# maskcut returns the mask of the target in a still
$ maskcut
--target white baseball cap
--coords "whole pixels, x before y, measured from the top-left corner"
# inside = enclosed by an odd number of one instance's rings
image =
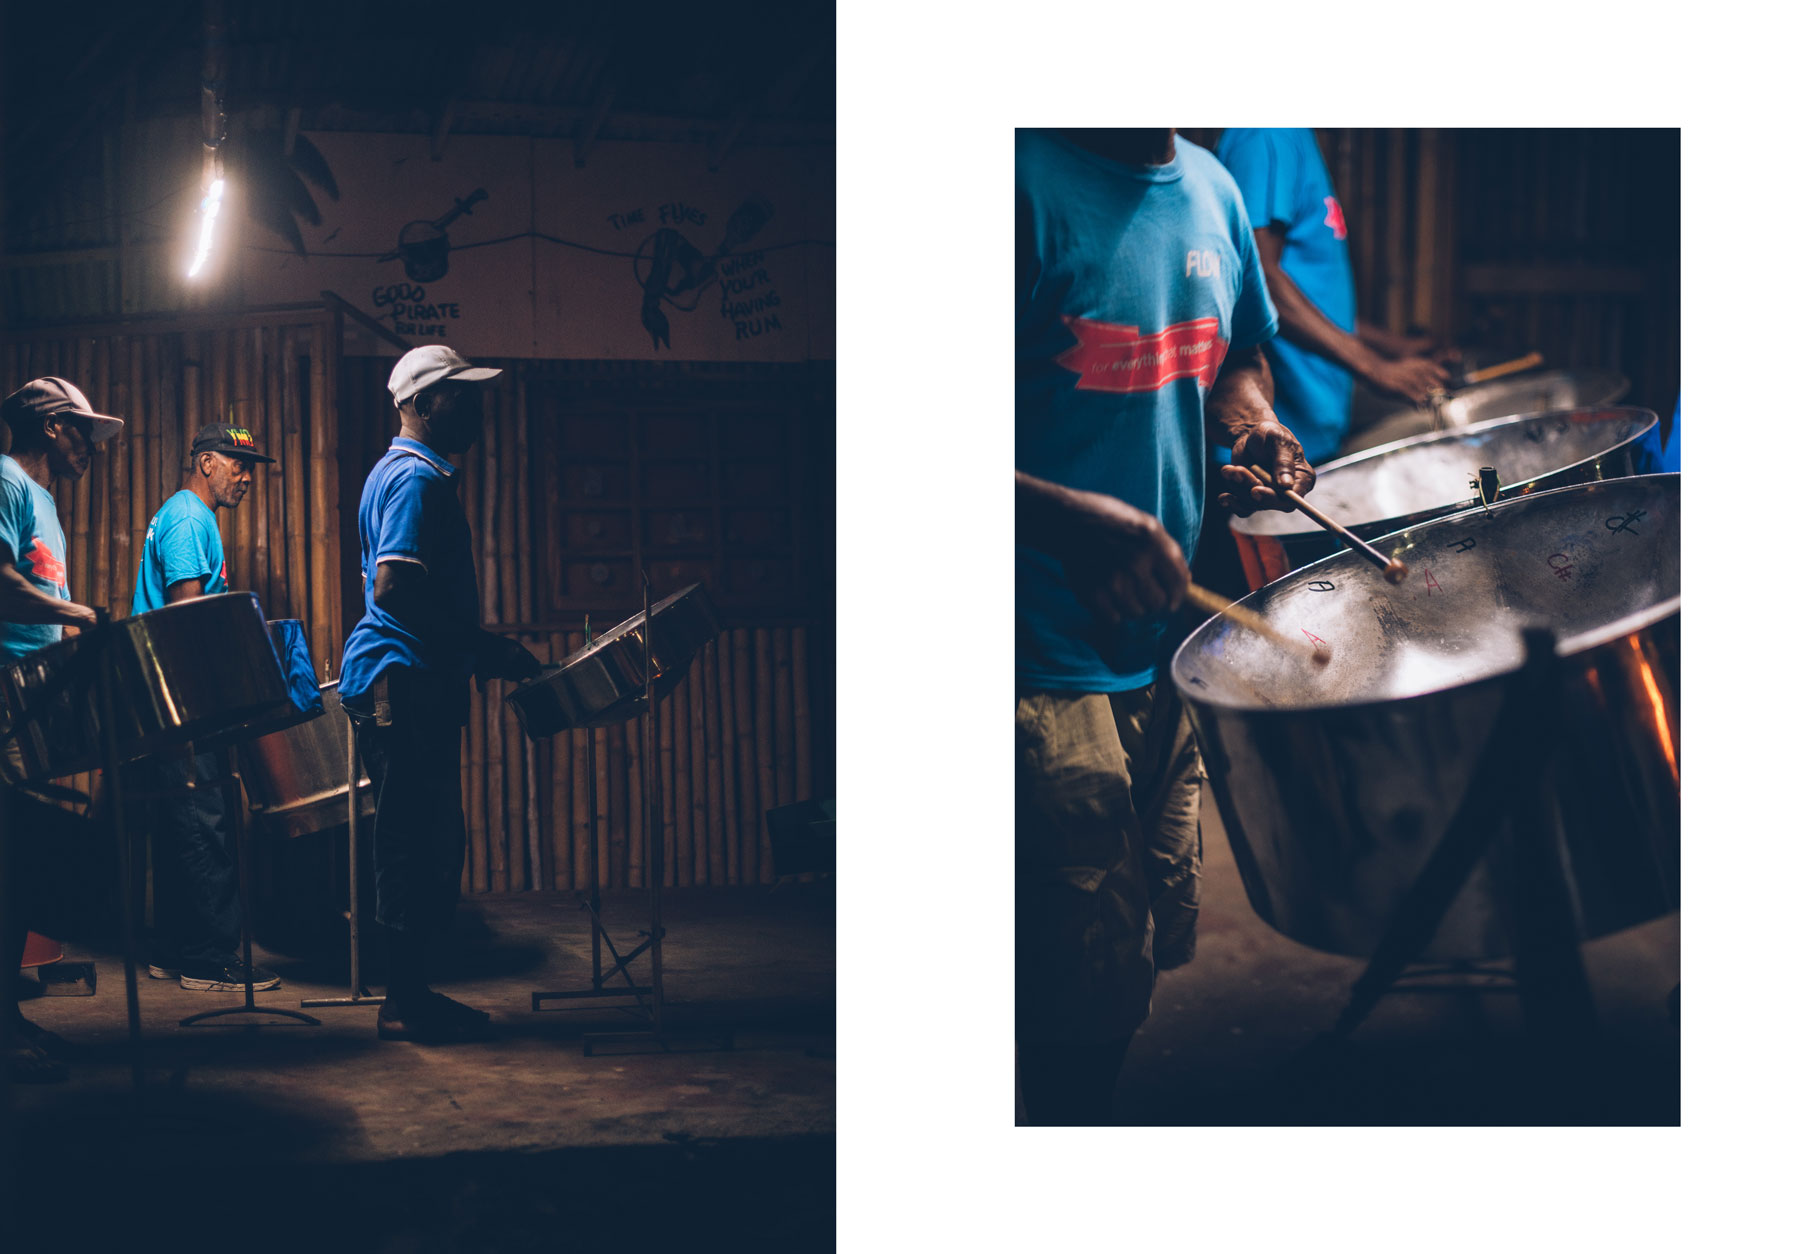
[[[439,344],[414,348],[400,358],[391,374],[388,386],[396,407],[426,388],[445,379],[466,380],[472,382],[490,379],[502,373],[499,368],[476,368],[451,348]]]

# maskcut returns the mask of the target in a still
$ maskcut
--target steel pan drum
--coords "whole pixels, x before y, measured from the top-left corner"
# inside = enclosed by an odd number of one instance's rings
[[[693,584],[651,606],[651,657],[645,654],[643,632],[644,616],[641,612],[594,639],[539,678],[521,683],[507,698],[532,738],[542,738],[567,730],[625,721],[642,712],[641,694],[647,677],[655,677],[658,696],[678,683],[689,662],[721,629],[716,613],[700,584]]]
[[[17,735],[26,779],[48,779],[99,767],[103,746],[98,685],[103,667],[114,676],[118,748],[123,761],[193,743],[286,706],[286,690],[257,597],[249,592],[197,598],[123,620],[37,651],[0,668],[0,735]]]
[[[247,723],[238,725],[205,739],[201,746],[212,748],[270,734],[320,716],[322,709],[318,683],[301,621],[292,619],[268,620],[268,636],[283,678],[286,698],[282,706]]]
[[[250,741],[244,753],[245,779],[253,810],[284,835],[292,837],[313,833],[348,821],[348,726],[334,680],[315,690],[324,714]],[[365,815],[374,813],[375,797],[366,773],[359,772],[359,810]]]
[[[1340,450],[1341,455],[1358,452],[1410,437],[1499,418],[1614,404],[1629,390],[1629,379],[1615,371],[1585,370],[1538,371],[1454,390],[1438,405],[1435,424],[1432,407],[1397,407],[1365,427],[1349,434]]]
[[[1643,474],[1660,467],[1660,429],[1655,413],[1642,408],[1590,408],[1486,421],[1454,431],[1411,437],[1317,467],[1317,483],[1306,499],[1366,540],[1481,504],[1470,482],[1483,466],[1497,469],[1502,499],[1584,482]],[[1345,547],[1338,538],[1298,512],[1264,510],[1245,518],[1233,518],[1230,524],[1251,589]]]
[[[1523,662],[1522,624],[1547,623],[1556,634],[1561,706],[1541,712],[1542,735],[1556,737],[1548,810],[1581,937],[1598,937],[1678,908],[1679,680],[1679,475],[1657,474],[1559,489],[1436,520],[1377,542],[1411,566],[1411,577],[1396,589],[1356,553],[1343,552],[1273,582],[1242,602],[1289,635],[1309,634],[1332,645],[1332,661],[1320,669],[1221,617],[1210,619],[1180,646],[1171,664],[1174,680],[1196,728],[1227,831],[1251,901],[1264,921],[1289,937],[1319,949],[1362,957],[1372,953],[1400,900],[1447,829],[1485,749],[1503,702],[1507,675]],[[1485,858],[1449,910],[1424,959],[1479,959],[1505,955],[1510,888]],[[1498,848],[1510,839],[1510,819],[1499,828]]]

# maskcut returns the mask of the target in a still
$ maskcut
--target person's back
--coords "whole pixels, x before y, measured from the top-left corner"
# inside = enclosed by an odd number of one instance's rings
[[[1216,156],[1236,181],[1254,229],[1279,229],[1285,238],[1279,266],[1323,316],[1348,336],[1356,332],[1355,292],[1345,219],[1314,136],[1308,128],[1228,128],[1217,141]],[[1276,412],[1300,440],[1314,465],[1334,455],[1348,427],[1354,379],[1349,368],[1281,333],[1265,348],[1274,381]]]

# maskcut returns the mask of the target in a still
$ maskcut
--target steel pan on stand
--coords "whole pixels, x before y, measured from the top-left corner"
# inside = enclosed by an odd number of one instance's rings
[[[645,1025],[641,1030],[584,1033],[583,1052],[591,1055],[596,1044],[642,1039],[664,1051],[675,1047],[664,1023],[662,940],[663,818],[657,775],[656,698],[668,694],[701,648],[718,634],[720,623],[702,587],[696,583],[652,605],[648,577],[644,577],[644,611],[598,637],[538,679],[520,684],[507,699],[533,739],[579,728],[588,728],[590,867],[600,866],[597,817],[598,773],[595,727],[641,717],[648,824],[650,923],[647,938],[631,951],[621,955],[603,924],[598,884],[582,899],[590,916],[591,974],[588,988],[532,993],[532,1010],[541,1011],[547,1002],[628,997]],[[632,980],[630,963],[648,951],[652,977],[647,987]],[[731,1048],[730,1032],[718,1033],[718,1048]],[[603,952],[611,956],[612,966],[603,969]]]
[[[1623,398],[1629,389],[1629,380],[1617,372],[1588,369],[1533,372],[1450,391],[1445,399],[1422,407],[1397,406],[1365,426],[1349,432],[1339,451],[1344,456],[1410,437],[1506,417],[1613,404]]]
[[[1306,499],[1366,540],[1480,505],[1473,481],[1482,466],[1497,470],[1500,499],[1586,482],[1653,472],[1660,463],[1659,423],[1652,410],[1609,406],[1489,420],[1452,431],[1411,437],[1326,463],[1316,469],[1317,483]],[[1229,522],[1251,590],[1343,548],[1342,541],[1298,513],[1266,510]]]
[[[1354,553],[1341,553],[1276,580],[1242,602],[1286,634],[1326,640],[1333,649],[1331,664],[1316,669],[1223,618],[1210,619],[1181,645],[1172,662],[1173,681],[1193,720],[1250,901],[1266,923],[1297,941],[1328,952],[1369,957],[1452,823],[1506,702],[1507,678],[1524,660],[1519,627],[1545,622],[1555,634],[1556,708],[1539,711],[1529,735],[1554,743],[1545,818],[1578,939],[1598,937],[1673,912],[1679,905],[1679,475],[1656,474],[1559,489],[1449,516],[1384,538],[1378,546],[1407,562],[1412,576],[1396,589]],[[1476,960],[1504,956],[1513,948],[1508,921],[1520,916],[1507,879],[1488,858],[1477,865],[1420,953],[1430,960]]]
[[[121,620],[37,651],[0,668],[0,737],[17,739],[27,780],[50,779],[96,768],[105,756],[99,697],[103,674],[110,679],[116,712],[112,730],[122,762],[178,748],[286,708],[288,692],[255,594],[230,593],[190,600]]]
[[[281,836],[294,837],[307,835],[344,822],[349,791],[349,721],[338,695],[338,681],[317,686],[316,697],[322,707],[321,715],[249,741],[245,747],[247,787],[253,812]],[[374,799],[367,774],[359,769],[360,814],[367,816],[374,813]]]

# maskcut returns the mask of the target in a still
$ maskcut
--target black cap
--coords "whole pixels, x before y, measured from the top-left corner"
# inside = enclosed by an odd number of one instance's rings
[[[253,437],[247,429],[228,426],[222,423],[212,423],[201,428],[193,441],[191,452],[195,456],[204,452],[215,452],[254,462],[271,463],[275,461],[274,457],[258,451]]]

